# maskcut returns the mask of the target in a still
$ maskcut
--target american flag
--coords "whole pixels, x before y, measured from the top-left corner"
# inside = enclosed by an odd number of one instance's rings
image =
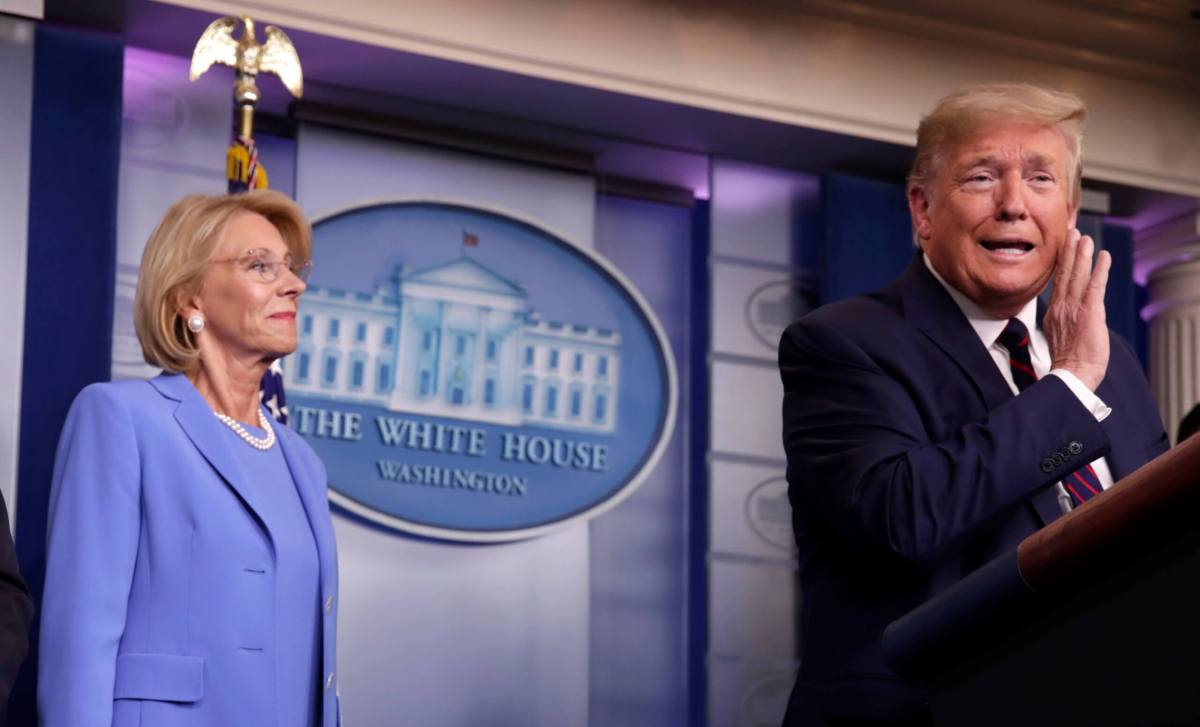
[[[229,194],[241,193],[253,189],[263,189],[268,187],[268,179],[265,168],[260,164],[256,143],[253,138],[236,135],[227,152],[226,167]],[[279,423],[287,425],[288,416],[281,364],[276,359],[264,374],[260,387],[260,399]]]
[[[260,392],[261,401],[268,409],[276,420],[282,424],[286,424],[288,420],[288,412],[283,383],[283,373],[280,361],[276,359],[265,373],[261,383]]]

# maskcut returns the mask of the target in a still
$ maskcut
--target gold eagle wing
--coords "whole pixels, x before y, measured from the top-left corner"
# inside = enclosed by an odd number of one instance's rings
[[[294,97],[301,98],[303,90],[303,81],[301,68],[298,56],[294,46],[289,37],[278,27],[268,25],[265,30],[266,39],[261,49],[259,59],[259,70],[276,74]]]
[[[212,22],[200,37],[193,52],[189,76],[190,81],[194,81],[202,75],[215,63],[236,67],[238,42],[232,37],[239,21],[232,17],[222,17]]]

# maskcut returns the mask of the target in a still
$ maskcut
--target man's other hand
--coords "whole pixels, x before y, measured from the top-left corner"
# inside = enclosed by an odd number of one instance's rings
[[[1094,243],[1091,237],[1082,235],[1078,230],[1071,230],[1058,252],[1054,288],[1042,327],[1048,340],[1053,369],[1069,370],[1093,392],[1104,378],[1109,359],[1109,336],[1104,305],[1104,298],[1112,258],[1107,251],[1101,251],[1092,267]]]

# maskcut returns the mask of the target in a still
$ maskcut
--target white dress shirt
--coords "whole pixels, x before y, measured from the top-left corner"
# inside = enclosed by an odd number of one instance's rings
[[[1029,300],[1016,317],[1028,328],[1030,336],[1030,353],[1034,369],[1039,379],[1051,374],[1062,379],[1079,400],[1095,417],[1097,421],[1102,421],[1110,415],[1112,410],[1071,372],[1064,369],[1052,369],[1048,342],[1043,332],[1037,325],[1037,298]],[[1001,374],[1015,395],[1020,393],[1011,373],[1009,350],[996,341],[1007,325],[1007,319],[997,319],[993,317],[943,279],[930,262],[928,256],[923,256],[925,265],[956,303],[988,351]],[[1103,489],[1111,487],[1113,483],[1112,473],[1104,458],[1098,458],[1091,464]],[[1058,500],[1063,509],[1067,510],[1071,501],[1062,484],[1057,483]]]

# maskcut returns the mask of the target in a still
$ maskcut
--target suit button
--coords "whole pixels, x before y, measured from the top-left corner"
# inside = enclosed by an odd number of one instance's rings
[[[333,596],[328,596],[325,601],[325,611],[328,613],[332,611],[334,600]]]
[[[1061,453],[1055,453],[1051,458],[1052,463],[1055,468],[1062,466],[1065,460]]]
[[[1083,449],[1082,443],[1076,440],[1072,440],[1068,445],[1068,451],[1073,455],[1077,455],[1081,453]]]
[[[330,689],[333,685],[334,681],[334,673],[330,672],[327,677],[325,684],[325,688],[326,690]]]
[[[1047,473],[1054,472],[1055,466],[1051,458],[1044,458],[1041,463],[1041,468],[1043,472]]]

